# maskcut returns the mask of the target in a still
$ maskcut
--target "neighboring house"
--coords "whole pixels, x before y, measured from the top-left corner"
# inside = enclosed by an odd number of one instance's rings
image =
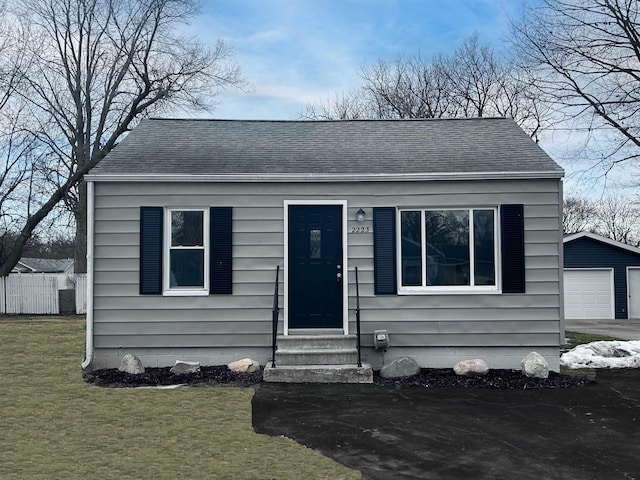
[[[593,233],[581,232],[564,237],[564,283],[565,317],[569,319],[615,319],[640,318],[640,249]]]
[[[74,259],[54,259],[38,258],[22,257],[10,273],[29,274],[37,273],[56,274],[58,285],[58,289],[61,290],[72,288],[69,284],[69,280],[73,278],[74,272]]]
[[[355,333],[356,271],[358,267],[364,361],[378,367],[396,356],[413,356],[423,367],[451,367],[460,360],[481,357],[493,368],[520,368],[520,359],[534,350],[545,356],[553,370],[559,369],[559,346],[564,337],[561,291],[561,168],[511,120],[499,118],[439,120],[301,121],[144,120],[86,177],[89,199],[87,354],[83,366],[116,367],[125,353],[136,354],[146,366],[168,366],[181,359],[216,365],[249,356],[264,364],[271,358],[272,307],[276,266],[280,266],[279,364],[303,347],[281,347],[296,336],[345,336]],[[385,354],[373,348],[375,330],[388,330],[390,346]],[[311,349],[303,363],[314,363]]]

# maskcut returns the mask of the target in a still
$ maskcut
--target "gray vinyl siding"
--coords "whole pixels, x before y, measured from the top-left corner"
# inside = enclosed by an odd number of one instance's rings
[[[375,296],[373,285],[373,234],[347,234],[350,330],[355,331],[353,310],[355,306],[354,266],[359,268],[363,339],[364,345],[371,345],[373,329],[388,329],[393,347],[441,346],[446,347],[558,347],[560,332],[560,309],[559,180],[501,181],[473,181],[326,183],[283,184],[279,183],[96,183],[94,219],[94,344],[96,349],[139,349],[265,347],[270,345],[270,327],[275,268],[284,265],[284,200],[347,200],[348,226],[372,226],[372,207],[469,207],[524,203],[526,294],[468,294]],[[233,294],[196,297],[139,296],[139,210],[141,206],[192,207],[233,206]],[[358,224],[355,219],[358,208],[366,210],[365,224]],[[281,275],[280,304],[284,308],[282,279]]]

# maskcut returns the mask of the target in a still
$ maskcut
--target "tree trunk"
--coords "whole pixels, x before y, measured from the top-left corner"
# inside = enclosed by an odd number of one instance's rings
[[[74,213],[76,225],[76,233],[74,243],[74,273],[87,273],[87,189],[85,181],[81,181],[78,186],[78,199]]]

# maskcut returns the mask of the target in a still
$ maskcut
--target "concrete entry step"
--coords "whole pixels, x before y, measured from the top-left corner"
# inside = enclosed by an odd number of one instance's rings
[[[283,365],[357,365],[357,340],[355,336],[350,336],[330,334],[322,335],[297,335],[279,336],[277,340],[277,349],[275,358],[277,366]]]
[[[285,350],[316,349],[352,349],[356,348],[357,340],[355,335],[332,335],[297,335],[279,336],[277,340],[278,348]]]
[[[276,366],[285,365],[353,365],[357,364],[357,350],[348,348],[303,348],[291,349],[279,348],[276,352]]]
[[[263,373],[263,380],[266,382],[279,383],[352,383],[369,384],[373,383],[373,371],[371,365],[363,364],[362,368],[355,365],[297,365],[293,366],[279,365],[274,369],[270,361],[266,366]]]

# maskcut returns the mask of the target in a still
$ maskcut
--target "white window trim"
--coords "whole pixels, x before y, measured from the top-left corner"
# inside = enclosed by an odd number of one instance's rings
[[[210,255],[209,222],[209,209],[204,207],[200,208],[188,207],[165,207],[164,211],[163,254],[163,296],[209,296],[209,259]],[[203,229],[204,273],[203,271],[204,286],[200,288],[188,287],[170,287],[170,260],[171,240],[171,213],[174,211],[195,211],[202,212],[203,216]]]
[[[498,206],[452,207],[442,207],[433,206],[429,207],[402,207],[397,209],[396,222],[396,273],[398,281],[398,295],[460,294],[501,294],[501,265],[500,236],[499,224],[500,224],[499,210]],[[473,210],[492,210],[494,214],[494,253],[495,285],[470,285],[434,286],[402,286],[402,245],[401,212],[406,211],[419,211],[421,216],[421,269],[424,283],[426,269],[425,212],[440,210],[464,210],[470,213],[469,237],[470,265],[472,274],[470,279],[474,278],[475,253],[473,247]]]

